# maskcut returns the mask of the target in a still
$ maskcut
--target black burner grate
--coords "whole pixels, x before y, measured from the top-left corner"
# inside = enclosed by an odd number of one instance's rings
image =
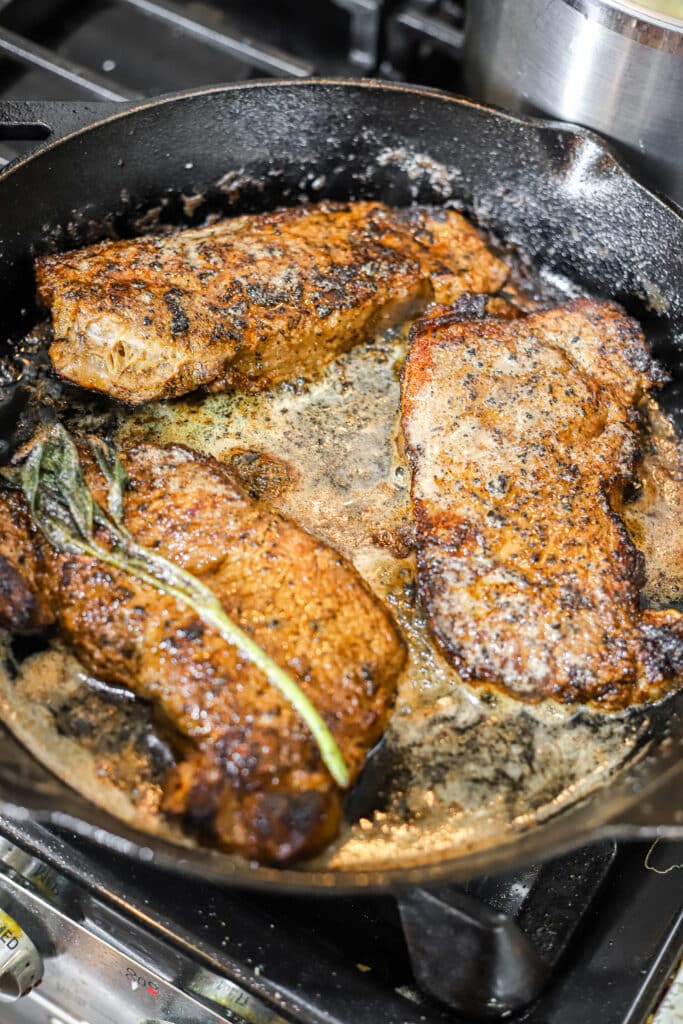
[[[462,5],[451,0],[284,0],[252,0],[247,4],[216,0],[210,3],[173,0],[0,0],[0,96],[7,99],[129,100],[197,86],[266,77],[279,78],[373,74],[396,80],[406,79],[461,91],[458,59],[462,41]],[[22,151],[21,145],[0,144],[0,162],[6,162]]]
[[[247,5],[216,1],[210,3],[155,0],[0,0],[0,91],[7,97],[65,99],[87,98],[126,99],[188,87],[264,76],[278,78],[367,73],[418,80],[428,84],[451,85],[458,80],[457,60],[462,44],[462,6],[452,0],[414,0],[405,4],[379,0],[253,0]],[[440,61],[449,58],[445,69]]]

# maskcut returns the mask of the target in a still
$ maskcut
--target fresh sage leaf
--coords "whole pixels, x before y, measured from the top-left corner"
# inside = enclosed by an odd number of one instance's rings
[[[98,466],[108,485],[108,512],[115,523],[123,524],[123,495],[128,482],[127,473],[114,449],[101,439],[91,435],[88,439],[88,444]]]
[[[65,552],[86,554],[141,581],[191,607],[208,626],[214,629],[247,660],[257,667],[283,695],[307,725],[319,748],[323,761],[334,779],[341,787],[349,786],[350,776],[338,745],[316,708],[289,673],[283,669],[228,616],[214,592],[193,575],[137,541],[126,528],[123,521],[123,498],[128,476],[114,449],[100,439],[88,438],[89,448],[108,486],[107,512],[96,502],[87,486],[77,447],[65,428],[57,423],[36,439],[18,470],[11,468],[2,474],[9,482],[23,491],[35,522],[53,548]],[[113,546],[106,547],[94,536],[96,527],[108,533]]]

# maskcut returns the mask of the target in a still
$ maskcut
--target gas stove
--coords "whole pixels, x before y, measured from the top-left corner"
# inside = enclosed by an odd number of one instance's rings
[[[142,861],[135,863],[64,830],[0,819],[0,1001],[0,1024],[203,1024],[207,1022],[333,1024],[457,1024],[502,1017],[524,1024],[635,1024],[647,1018],[680,959],[683,941],[683,843],[660,841],[652,845],[603,843],[503,877],[478,878],[465,887],[407,891],[391,896],[288,896],[231,890],[171,876]],[[372,76],[420,82],[462,93],[463,7],[448,0],[253,0],[249,4],[153,0],[0,0],[0,98],[129,100],[198,85],[253,78],[319,75]],[[29,143],[1,141],[0,159],[10,161]]]
[[[245,1024],[351,1024],[463,1024],[498,1015],[509,997],[533,998],[529,1005],[504,1017],[519,1024],[606,1024],[645,1021],[679,958],[683,935],[680,870],[683,863],[683,843],[600,845],[503,877],[478,879],[461,890],[413,891],[391,896],[309,898],[230,890],[169,875],[143,863],[132,863],[67,833],[3,821],[0,825],[0,960],[7,961],[21,942],[21,967],[43,978],[26,998],[0,1007],[1,1024]],[[16,970],[0,973],[0,993],[16,994]],[[529,958],[526,941],[539,955]],[[471,1008],[466,1013],[447,1003]]]

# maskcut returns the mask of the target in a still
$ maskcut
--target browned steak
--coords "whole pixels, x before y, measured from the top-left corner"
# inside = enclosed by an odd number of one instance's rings
[[[631,479],[638,450],[637,402],[659,381],[638,325],[614,304],[580,300],[521,319],[463,319],[460,313],[437,307],[415,325],[402,383],[402,423],[412,471],[412,492],[419,537],[419,585],[434,633],[446,655],[467,681],[494,685],[525,699],[553,698],[568,702],[598,701],[610,708],[650,699],[683,682],[683,616],[674,610],[639,610],[638,556],[617,511],[625,483]]]
[[[320,850],[336,833],[340,820],[340,795],[304,722],[265,677],[183,604],[88,556],[58,554],[31,531],[18,495],[0,493],[0,623],[15,630],[43,626],[51,619],[84,666],[97,677],[125,685],[150,703],[175,736],[180,759],[167,783],[164,807],[209,831],[223,846],[260,859],[282,862]],[[125,499],[125,523],[139,540],[199,577],[218,596],[226,612],[297,681],[329,725],[354,779],[385,725],[405,651],[391,619],[354,570],[335,551],[263,505],[248,498],[218,462],[181,448],[143,445],[121,455],[132,482]],[[88,485],[103,504],[107,501],[99,473],[88,463]]]
[[[43,257],[35,262],[39,298],[51,310],[55,340],[49,352],[56,372],[74,382],[132,403],[181,395],[200,386],[264,388],[283,380],[307,377],[374,331],[418,314],[430,300],[452,301],[464,291],[495,292],[505,280],[509,269],[489,252],[478,232],[456,211],[400,213],[376,202],[325,203],[270,213],[242,216],[170,235],[99,244],[70,253]]]

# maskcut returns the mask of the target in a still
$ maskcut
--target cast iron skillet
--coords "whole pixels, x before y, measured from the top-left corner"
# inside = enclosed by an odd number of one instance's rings
[[[674,208],[634,181],[597,136],[567,126],[522,119],[426,89],[374,83],[319,81],[253,83],[194,91],[122,108],[109,104],[0,104],[1,135],[45,140],[38,148],[0,173],[0,301],[6,337],[16,337],[36,320],[32,257],[50,247],[71,247],[102,237],[107,223],[119,234],[132,233],[136,215],[161,203],[161,219],[178,220],[184,194],[205,193],[201,216],[211,211],[251,212],[297,201],[300,197],[375,198],[396,205],[457,199],[484,224],[535,261],[586,286],[592,293],[616,298],[645,323],[656,352],[675,377],[668,394],[669,411],[683,416],[683,218]],[[475,876],[551,855],[601,837],[683,836],[683,693],[651,714],[652,743],[646,756],[579,804],[499,846],[419,866],[368,872],[280,870],[248,865],[208,849],[182,850],[124,827],[57,782],[7,734],[0,746],[0,811],[7,816],[62,824],[130,856],[228,883],[303,889],[345,889],[426,884]],[[438,164],[450,168],[446,183]]]

